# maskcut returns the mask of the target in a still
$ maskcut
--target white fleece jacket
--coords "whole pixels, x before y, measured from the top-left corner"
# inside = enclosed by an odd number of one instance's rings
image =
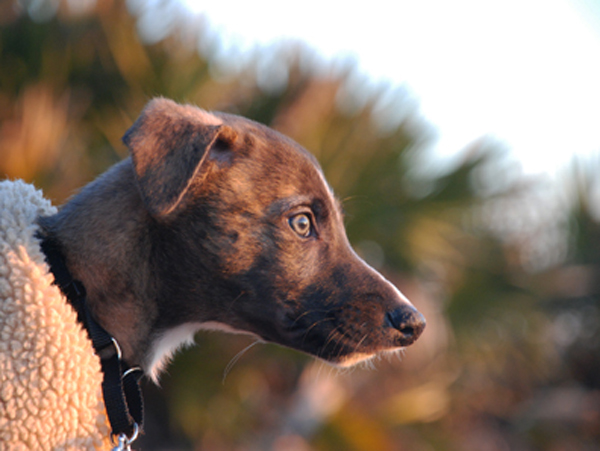
[[[35,221],[38,216],[54,214],[57,210],[34,187],[21,181],[1,181],[0,186],[0,449],[4,451],[23,450],[79,450],[106,449],[110,447],[109,430],[101,389],[102,376],[99,361],[85,332],[77,321],[75,312],[57,287],[52,284],[54,279],[46,263],[35,235],[37,228]]]

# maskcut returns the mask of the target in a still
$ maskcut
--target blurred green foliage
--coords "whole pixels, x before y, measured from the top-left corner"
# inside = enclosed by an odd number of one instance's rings
[[[578,162],[554,185],[509,174],[500,147],[484,140],[473,144],[462,161],[440,173],[430,171],[421,151],[433,136],[404,92],[365,85],[366,94],[356,95],[355,69],[350,65],[326,65],[298,44],[260,50],[230,74],[218,60],[214,38],[203,32],[201,20],[187,19],[176,2],[101,1],[93,3],[0,0],[0,174],[33,182],[57,203],[128,153],[119,140],[149,99],[158,95],[247,116],[281,130],[314,152],[344,206],[349,237],[363,256],[398,285],[429,319],[425,335],[399,359],[376,361],[375,369],[361,368],[341,373],[295,352],[270,345],[256,345],[235,356],[253,343],[242,337],[199,333],[197,346],[178,355],[159,388],[146,384],[148,426],[140,449],[262,450],[600,450],[600,187],[597,175],[600,161]],[[265,58],[285,63],[287,82],[269,85],[258,80]],[[154,16],[172,28],[162,39],[149,39],[148,22]],[[394,117],[399,110],[407,112],[395,123],[382,125],[381,117]],[[498,189],[497,180],[510,180]]]

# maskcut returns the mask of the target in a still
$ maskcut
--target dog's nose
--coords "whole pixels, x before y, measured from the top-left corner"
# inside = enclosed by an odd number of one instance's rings
[[[413,343],[420,336],[424,329],[426,324],[426,321],[423,315],[411,306],[406,305],[396,309],[387,313],[385,320],[387,326],[393,328],[398,332],[397,341],[400,346],[407,346]]]

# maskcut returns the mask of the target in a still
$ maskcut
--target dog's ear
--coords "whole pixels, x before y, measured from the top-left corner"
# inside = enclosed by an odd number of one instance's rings
[[[164,217],[173,211],[180,202],[198,171],[211,147],[217,142],[230,146],[237,137],[236,132],[222,123],[221,119],[207,112],[188,105],[180,105],[168,99],[159,98],[151,101],[145,108],[138,119],[124,135],[123,140],[130,150],[139,188],[146,207],[154,217]]]

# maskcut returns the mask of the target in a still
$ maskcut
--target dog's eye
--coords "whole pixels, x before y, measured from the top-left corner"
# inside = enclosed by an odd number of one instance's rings
[[[299,236],[304,237],[308,237],[311,233],[312,228],[311,221],[310,217],[306,214],[297,214],[289,219],[289,223],[291,227]]]

